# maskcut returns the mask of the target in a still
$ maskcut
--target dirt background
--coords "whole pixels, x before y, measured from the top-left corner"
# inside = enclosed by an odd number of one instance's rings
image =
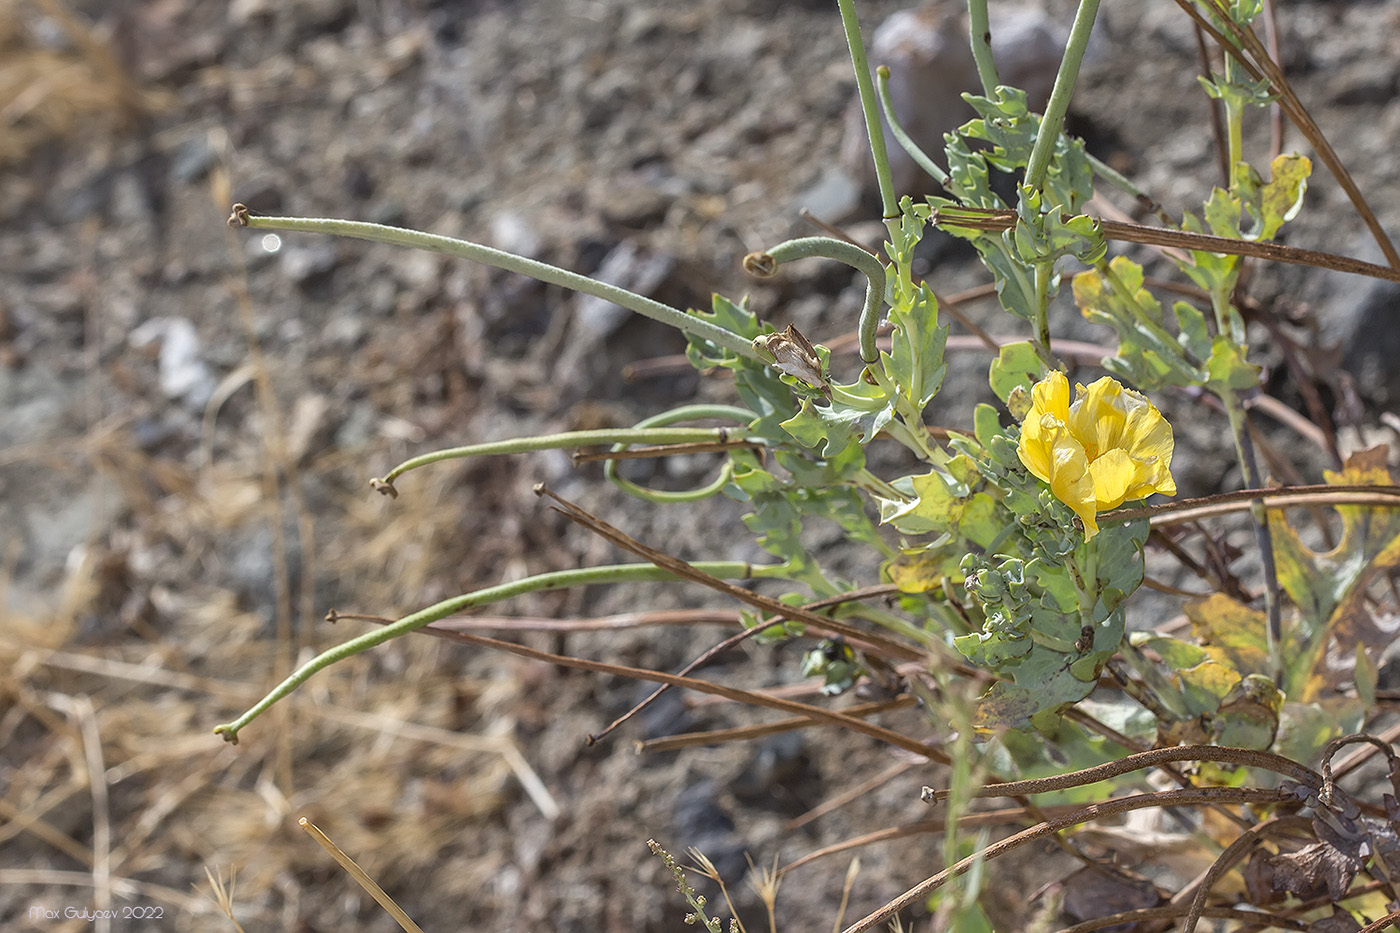
[[[678,930],[684,909],[645,840],[709,854],[753,918],[754,900],[738,883],[746,863],[781,863],[844,837],[928,817],[917,788],[938,776],[862,739],[796,733],[756,744],[635,756],[634,740],[754,720],[756,713],[677,697],[593,748],[581,741],[644,694],[637,685],[411,637],[329,670],[228,746],[210,734],[303,659],[362,629],[320,622],[328,608],[396,616],[448,596],[534,573],[625,559],[545,509],[529,489],[542,480],[641,539],[686,558],[762,559],[732,502],[658,508],[628,499],[561,453],[443,465],[402,479],[398,502],[374,496],[366,480],[415,453],[468,442],[633,421],[693,398],[726,399],[726,383],[661,365],[627,381],[624,367],[680,351],[677,335],[641,319],[620,320],[561,291],[439,257],[305,235],[270,240],[223,225],[232,199],[267,213],[354,217],[459,235],[623,281],[677,306],[703,306],[716,290],[823,341],[851,330],[862,290],[844,269],[816,262],[761,286],[738,271],[743,253],[807,231],[797,209],[823,211],[853,86],[835,3],[716,0],[366,0],[0,3],[0,326],[0,912],[5,929],[87,930],[65,910],[142,908],[108,929],[231,929],[207,894],[206,870],[237,877],[232,912],[245,929],[386,930],[396,927],[296,825],[309,816],[367,869],[425,929],[604,931]],[[1074,107],[1075,129],[1175,214],[1198,204],[1218,180],[1192,35],[1175,7],[1107,4]],[[1280,3],[1282,58],[1299,91],[1390,228],[1400,226],[1393,146],[1400,133],[1400,3]],[[1389,437],[1380,415],[1396,395],[1394,287],[1289,268],[1257,269],[1252,294],[1290,318],[1301,345],[1338,347],[1320,368],[1324,408],[1357,420],[1341,434],[1351,446]],[[720,636],[713,628],[521,634],[534,647],[673,670]],[[1161,401],[1179,428],[1178,481],[1186,495],[1236,484],[1222,420],[1185,396]],[[717,604],[707,594],[673,585],[522,598],[502,611],[542,620]],[[927,835],[865,849],[847,918],[861,915],[937,869],[942,838]],[[1319,169],[1289,243],[1375,258],[1339,187]],[[845,856],[789,875],[780,901],[782,930],[829,929],[841,898]],[[957,426],[986,395],[986,353],[959,352],[931,419]],[[706,675],[754,687],[796,683],[797,647],[749,650]],[[1047,857],[989,883],[1009,918],[1061,867]],[[985,280],[961,252],[940,247],[926,261],[935,288],[950,294]],[[1329,458],[1260,417],[1300,477],[1313,482]],[[705,480],[712,462],[636,466],[635,479],[681,488]],[[850,578],[875,583],[876,567],[812,530]],[[795,818],[875,778],[876,791],[796,827]],[[1061,303],[1056,334],[1103,341]],[[985,302],[965,312],[997,334],[1015,329]],[[1144,602],[1135,624],[1161,622],[1176,610],[1163,599]],[[1268,122],[1256,116],[1249,157],[1267,159]],[[904,3],[861,2],[862,21],[874,25]],[[1303,410],[1296,383],[1276,374],[1269,390]],[[1341,367],[1358,375],[1361,405],[1345,406]],[[1260,329],[1258,357],[1282,374],[1281,357]],[[937,735],[912,716],[886,723]]]

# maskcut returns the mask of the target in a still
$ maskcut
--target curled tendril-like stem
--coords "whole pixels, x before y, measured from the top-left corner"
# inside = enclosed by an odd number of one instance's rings
[[[1400,793],[1400,758],[1391,745],[1376,737],[1365,733],[1356,733],[1338,737],[1328,742],[1322,752],[1321,772],[1323,780],[1323,785],[1320,795],[1322,802],[1331,804],[1335,791],[1335,782],[1333,774],[1332,758],[1345,746],[1356,744],[1368,744],[1379,750],[1386,756],[1389,773],[1398,793]]]
[[[750,253],[743,259],[746,272],[761,277],[774,275],[780,265],[798,259],[816,257],[832,259],[850,266],[866,275],[868,281],[866,297],[858,329],[861,359],[869,365],[879,360],[875,342],[886,285],[885,268],[877,257],[858,246],[830,237],[806,237],[786,241],[768,250]]]
[[[746,272],[756,277],[765,278],[775,275],[779,266],[770,253],[760,251],[755,251],[746,255],[743,260],[743,267]]]

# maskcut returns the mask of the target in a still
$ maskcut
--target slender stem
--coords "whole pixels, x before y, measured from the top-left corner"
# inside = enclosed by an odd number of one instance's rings
[[[993,58],[987,0],[968,0],[971,48],[984,94],[990,98],[1000,82]]]
[[[868,364],[877,362],[876,335],[882,310],[886,286],[886,270],[879,258],[856,245],[829,237],[806,237],[786,241],[768,250],[752,253],[745,257],[744,268],[752,274],[764,277],[774,275],[780,265],[797,259],[818,257],[832,259],[846,264],[865,274],[867,278],[866,300],[860,317],[858,332],[861,357]]]
[[[591,584],[674,580],[676,575],[651,564],[639,563],[550,572],[448,599],[345,642],[324,652],[307,662],[234,721],[215,727],[214,732],[236,745],[239,731],[319,671],[340,661],[457,613],[532,592]],[[693,565],[715,576],[733,579],[746,579],[763,569],[744,562],[725,561],[701,563]]]
[[[1095,176],[1134,198],[1142,207],[1151,212],[1165,225],[1174,225],[1162,205],[1125,176],[1090,153],[1085,153]]]
[[[704,486],[686,490],[655,490],[633,483],[617,474],[617,460],[607,460],[604,466],[604,475],[606,479],[633,495],[646,501],[662,503],[690,502],[708,498],[722,491],[733,477],[733,461],[726,460],[715,480]],[[753,420],[754,412],[737,406],[704,403],[682,406],[644,419],[635,425],[634,429],[655,429],[681,422],[702,419],[732,419],[745,423]],[[626,444],[616,444],[613,450],[621,450]]]
[[[603,299],[755,360],[760,359],[749,342],[736,334],[680,310],[613,285],[546,263],[494,249],[474,242],[398,227],[332,218],[294,218],[251,215],[243,205],[236,205],[229,220],[231,226],[329,234],[442,253],[492,266]]]
[[[1037,190],[1042,187],[1059,137],[1096,16],[1100,0],[1080,0],[1066,48],[1049,101],[1042,119],[1035,144],[1026,169],[1026,184]]]
[[[1071,579],[1075,588],[1082,629],[1093,631],[1097,628],[1094,611],[1098,601],[1098,581],[1096,575],[1096,568],[1084,568],[1093,571],[1087,575],[1079,566],[1074,555],[1070,555],[1065,564],[1070,573]],[[1089,652],[1092,652],[1092,643],[1089,647]]]
[[[1265,581],[1264,593],[1267,622],[1266,639],[1271,675],[1275,685],[1281,689],[1284,685],[1284,660],[1282,654],[1282,627],[1280,597],[1267,510],[1262,500],[1250,500],[1250,512]],[[1239,391],[1228,387],[1215,391],[1226,409],[1236,453],[1246,488],[1261,488],[1263,483],[1249,432],[1248,419]],[[1216,322],[1217,333],[1233,340],[1242,340],[1243,334],[1235,334],[1230,322],[1239,320],[1229,303],[1236,275],[1231,275],[1228,281],[1211,289],[1211,300]],[[1231,120],[1231,145],[1233,149],[1235,137],[1233,116]]]
[[[1225,106],[1227,137],[1227,156],[1228,160],[1226,180],[1226,187],[1231,186],[1234,173],[1234,166],[1243,160],[1243,128],[1244,104],[1237,92],[1225,93]],[[1230,55],[1224,55],[1224,86],[1230,88],[1244,79],[1243,69],[1237,59]]]
[[[930,630],[874,606],[862,604],[853,604],[849,615],[865,619],[930,650],[937,650],[946,647],[938,636]]]
[[[1051,349],[1050,332],[1048,318],[1049,292],[1053,263],[1041,262],[1034,265],[1035,282],[1035,303],[1032,310],[1034,332],[1032,341],[1037,353],[1048,372],[1063,367]]]
[[[480,456],[516,454],[542,450],[603,445],[684,443],[733,440],[723,428],[644,427],[640,428],[613,428],[566,432],[551,435],[529,436],[438,450],[412,458],[395,467],[383,477],[372,481],[373,486],[392,496],[393,481],[407,472],[444,461]]]
[[[1096,218],[1106,238],[1149,245],[1254,257],[1266,260],[1329,269],[1400,283],[1400,266],[1392,268],[1333,254],[1290,246],[1270,241],[1253,241]],[[961,207],[940,207],[931,219],[935,225],[998,232],[1013,228],[1016,222],[1016,211]]]
[[[899,214],[886,145],[873,83],[853,0],[838,0],[838,5],[851,57],[863,114],[870,143],[877,181],[881,197],[883,216],[888,219]]]
[[[889,67],[881,65],[875,69],[881,106],[886,120],[896,141],[911,159],[943,188],[956,196],[960,196],[957,188],[946,171],[929,157],[906,132],[897,118],[889,86],[890,72]]]
[[[1272,676],[1276,686],[1283,687],[1284,661],[1282,655],[1282,627],[1279,589],[1267,509],[1262,500],[1251,500],[1249,509],[1262,565],[1265,583],[1264,592],[1267,621],[1267,645]],[[1226,409],[1233,437],[1234,444],[1246,487],[1258,488],[1263,485],[1249,433],[1247,414],[1236,390],[1226,389],[1218,394]]]

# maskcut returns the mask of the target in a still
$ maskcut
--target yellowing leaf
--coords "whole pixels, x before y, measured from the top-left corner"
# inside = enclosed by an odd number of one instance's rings
[[[1379,575],[1400,570],[1400,510],[1361,505],[1336,505],[1343,529],[1335,548],[1319,553],[1306,546],[1284,510],[1269,510],[1278,581],[1298,608],[1299,650],[1291,655],[1287,683],[1290,699],[1309,702],[1341,691],[1354,681],[1356,651],[1361,647],[1374,665],[1400,629],[1400,617],[1394,612],[1374,608],[1366,597],[1366,586]],[[1395,482],[1386,465],[1387,448],[1378,447],[1351,455],[1341,471],[1324,473],[1328,484],[1391,485]]]
[[[1263,614],[1223,594],[1217,593],[1203,599],[1192,600],[1183,607],[1192,624],[1193,633],[1212,656],[1224,661],[1242,675],[1267,672],[1269,668],[1266,635],[1266,621]]]

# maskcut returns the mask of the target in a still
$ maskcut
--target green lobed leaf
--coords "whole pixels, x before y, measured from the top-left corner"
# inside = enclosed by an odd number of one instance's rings
[[[1247,348],[1236,344],[1225,335],[1217,335],[1212,342],[1210,355],[1206,365],[1208,376],[1206,386],[1220,395],[1229,390],[1237,391],[1258,387],[1262,368],[1248,362],[1246,358]]]
[[[884,372],[900,388],[915,412],[922,412],[941,387],[947,368],[943,358],[948,328],[938,326],[937,300],[926,284],[920,284],[908,297],[897,301],[890,311],[892,354],[881,353]]]
[[[1066,256],[1073,256],[1087,265],[1093,265],[1102,259],[1107,251],[1107,242],[1098,221],[1086,215],[1077,214],[1066,217],[1063,207],[1057,204],[1046,204],[1041,192],[1026,186],[1021,186],[1017,212],[1017,221],[1013,230],[1016,253],[1021,260],[1028,264],[1051,262]]]
[[[1030,342],[1018,342],[1003,345],[989,368],[989,383],[994,393],[1004,402],[1009,402],[1012,391],[1019,387],[1027,391],[1038,381],[1046,375],[1045,363]]]
[[[1144,286],[1142,267],[1121,255],[1103,266],[1076,275],[1071,284],[1076,303],[1087,320],[1112,327],[1119,337],[1118,355],[1104,359],[1104,366],[1145,392],[1171,385],[1182,386],[1203,384],[1209,376],[1188,353],[1188,346],[1165,330],[1161,305]],[[1191,329],[1185,332],[1188,342],[1199,340],[1199,333],[1188,311],[1187,319]],[[1184,312],[1175,308],[1178,321]]]

